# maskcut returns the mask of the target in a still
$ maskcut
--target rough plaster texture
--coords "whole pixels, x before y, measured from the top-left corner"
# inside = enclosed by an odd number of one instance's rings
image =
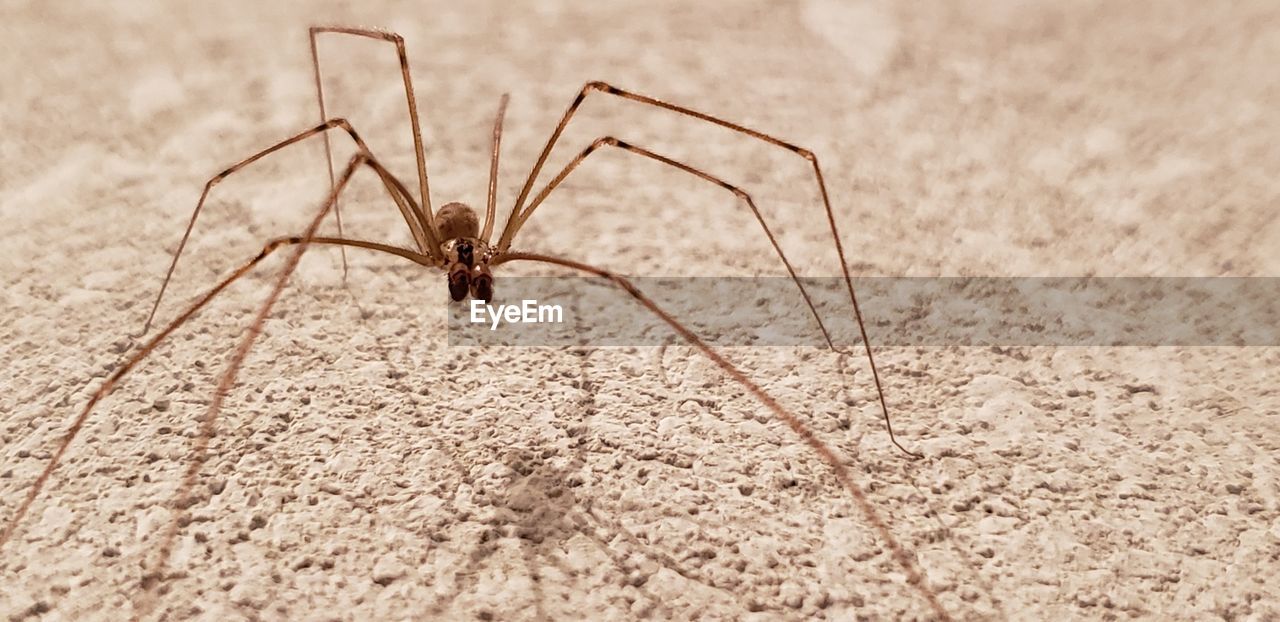
[[[1271,275],[1280,267],[1277,203],[1280,10],[1275,3],[1059,2],[916,3],[836,2],[647,3],[643,9],[594,3],[202,3],[184,10],[151,2],[89,4],[0,2],[0,275],[0,520],[8,520],[78,409],[131,346],[203,182],[234,160],[316,122],[305,27],[319,22],[384,26],[405,35],[424,117],[434,198],[483,205],[490,120],[501,92],[512,93],[499,205],[508,206],[554,122],[585,80],[599,79],[720,114],[810,147],[821,157],[855,271],[891,275]],[[894,619],[930,614],[828,469],[762,408],[691,349],[447,348],[443,277],[391,258],[352,251],[346,287],[336,251],[308,252],[229,397],[167,576],[143,591],[139,564],[173,516],[168,508],[217,373],[271,279],[270,263],[188,325],[99,407],[0,558],[0,615],[8,619],[413,619]],[[928,458],[909,462],[887,444],[863,360],[851,359],[852,388],[844,388],[834,357],[819,350],[747,349],[729,353],[840,452],[957,619],[1277,619],[1280,563],[1280,424],[1276,348],[1040,348],[881,348],[879,358],[901,437]],[[594,261],[631,274],[780,274],[751,216],[723,190],[618,151],[585,166],[532,220],[517,245]],[[735,136],[595,95],[547,167],[554,170],[593,139],[609,133],[706,167],[752,191],[808,274],[833,265],[816,192],[801,159]],[[321,148],[312,143],[223,182],[199,224],[162,319],[273,236],[299,231],[326,188]],[[393,54],[382,44],[328,38],[322,44],[333,113],[348,117],[411,187],[414,164]],[[365,176],[343,206],[349,234],[407,244],[396,210]]]

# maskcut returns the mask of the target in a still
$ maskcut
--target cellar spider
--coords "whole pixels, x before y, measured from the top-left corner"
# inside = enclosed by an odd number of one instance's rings
[[[239,266],[129,355],[96,390],[60,440],[57,448],[0,535],[0,550],[9,541],[97,403],[113,391],[123,378],[175,331],[225,289],[281,247],[294,247],[221,376],[201,424],[185,475],[172,503],[179,515],[171,521],[145,572],[141,587],[148,591],[163,578],[180,525],[185,524],[192,501],[187,497],[203,464],[221,406],[269,313],[307,248],[314,243],[341,247],[346,272],[345,248],[354,247],[393,255],[444,273],[451,300],[458,303],[468,297],[488,302],[494,291],[493,270],[509,262],[537,262],[600,277],[622,290],[674,330],[794,431],[830,468],[903,569],[909,581],[940,619],[950,619],[910,555],[899,543],[839,458],[809,428],[733,364],[655,303],[621,274],[571,259],[510,249],[514,239],[533,213],[563,181],[592,154],[608,146],[673,167],[730,191],[751,210],[800,292],[830,348],[843,355],[849,351],[835,346],[809,295],[749,193],[719,177],[609,135],[596,140],[574,157],[548,184],[530,198],[532,188],[557,140],[590,94],[599,93],[666,110],[737,132],[794,153],[811,164],[880,401],[880,408],[892,443],[907,454],[920,457],[902,447],[893,435],[884,394],[850,276],[825,183],[816,157],[811,151],[766,134],[720,118],[596,81],[586,82],[562,116],[534,164],[495,242],[494,233],[498,163],[507,94],[501,97],[493,128],[490,173],[483,224],[470,206],[454,201],[433,212],[419,118],[403,38],[391,32],[347,27],[311,27],[309,34],[321,123],[239,161],[206,182],[143,328],[146,335],[195,223],[214,185],[265,156],[315,136],[322,135],[329,164],[330,192],[301,235],[271,239],[256,256]],[[393,44],[398,57],[413,135],[419,188],[417,197],[381,163],[346,119],[326,117],[317,39],[323,33],[367,38]],[[337,202],[354,174],[363,167],[374,171],[406,222],[416,247],[413,251],[378,242],[344,238]],[[358,150],[339,175],[334,172],[330,135],[332,129],[346,132]],[[332,210],[337,222],[338,237],[317,236],[318,227]]]

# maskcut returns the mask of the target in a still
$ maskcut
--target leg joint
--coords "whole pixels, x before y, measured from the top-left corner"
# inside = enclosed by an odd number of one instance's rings
[[[602,81],[590,81],[583,88],[582,93],[584,94],[590,90],[596,90],[612,94],[618,94],[620,90],[607,83]]]
[[[620,146],[626,144],[616,138],[611,136],[606,136],[597,139],[590,145],[588,152],[596,150],[606,146]]]
[[[336,127],[341,128],[347,131],[352,131],[352,128],[348,120],[342,117],[335,117],[326,121],[320,128],[327,129]]]
[[[261,257],[283,246],[296,244],[300,244],[304,238],[298,236],[286,236],[272,239],[265,244],[259,257]]]
[[[752,200],[747,192],[738,187],[719,178],[712,177],[711,179],[717,184],[733,193],[737,197],[748,203],[752,203]]]

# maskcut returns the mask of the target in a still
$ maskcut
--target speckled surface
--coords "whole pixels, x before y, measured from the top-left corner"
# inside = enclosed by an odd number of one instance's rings
[[[644,10],[549,2],[530,8],[394,3],[224,3],[176,13],[144,2],[92,8],[2,2],[0,140],[0,519],[7,522],[77,411],[132,344],[203,182],[232,161],[316,122],[305,27],[319,22],[382,26],[405,35],[425,123],[434,199],[483,205],[490,120],[501,92],[511,92],[499,204],[508,207],[544,139],[583,83],[595,78],[722,115],[809,147],[821,158],[855,271],[889,275],[1275,275],[1280,265],[1277,201],[1280,13],[1275,4],[985,2],[980,8],[832,2],[650,3]],[[140,565],[174,517],[169,508],[217,374],[271,280],[269,268],[253,274],[181,331],[97,409],[0,557],[0,617],[7,619],[900,619],[932,615],[827,467],[769,413],[689,348],[448,348],[442,276],[391,258],[354,252],[346,287],[336,251],[309,251],[229,396],[166,576],[144,588]],[[960,619],[1276,619],[1280,601],[1263,581],[1280,573],[1279,407],[1276,348],[1023,348],[881,348],[878,356],[902,441],[928,457],[913,463],[888,445],[860,359],[846,390],[833,356],[815,349],[739,349],[728,353],[841,454],[950,613]],[[522,231],[517,246],[572,256],[636,275],[782,273],[750,215],[720,188],[613,151],[580,170]],[[550,172],[605,133],[703,166],[751,191],[807,274],[833,265],[815,189],[798,157],[602,96],[589,102],[547,167]],[[164,319],[271,237],[301,230],[326,187],[321,148],[312,143],[219,185],[160,313]],[[323,41],[331,113],[346,116],[411,187],[414,164],[393,54],[377,43]],[[349,234],[407,244],[395,207],[364,177],[343,206]]]

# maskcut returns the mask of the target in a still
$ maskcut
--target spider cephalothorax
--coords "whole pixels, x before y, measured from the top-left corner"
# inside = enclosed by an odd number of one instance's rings
[[[446,275],[451,299],[456,302],[461,301],[470,293],[472,298],[486,302],[491,299],[493,291],[493,277],[487,265],[491,257],[491,251],[487,243],[479,238],[479,222],[474,210],[463,203],[451,202],[441,207],[434,216],[444,241],[443,250],[448,263]]]

